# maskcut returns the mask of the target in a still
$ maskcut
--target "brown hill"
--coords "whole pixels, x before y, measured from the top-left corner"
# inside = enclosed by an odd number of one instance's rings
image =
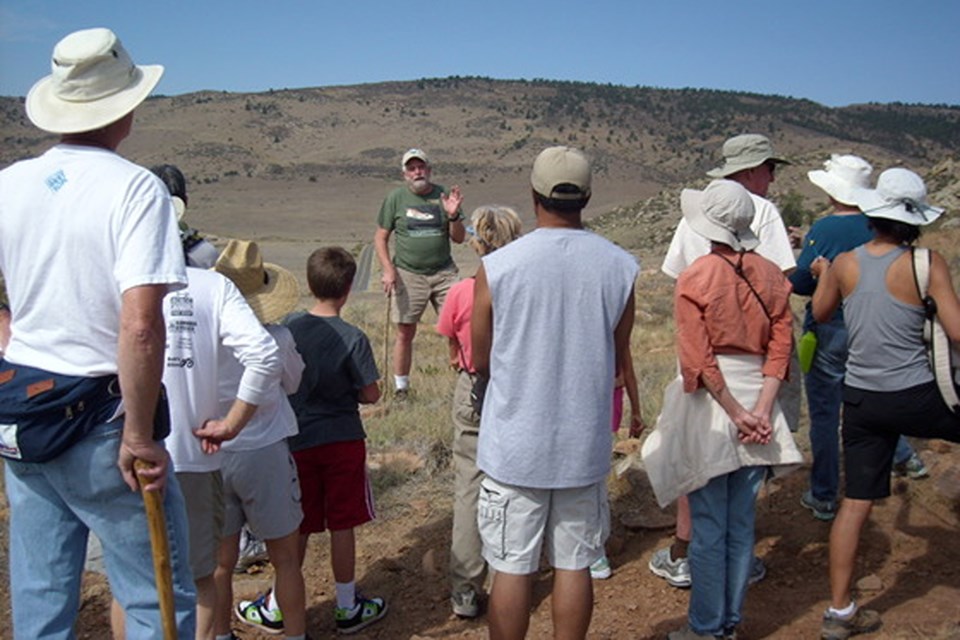
[[[819,165],[831,151],[860,153],[880,169],[899,162],[925,173],[946,160],[956,160],[960,149],[960,107],[892,104],[828,108],[804,99],[692,89],[674,90],[550,81],[511,81],[453,77],[444,79],[274,91],[256,94],[205,92],[151,99],[138,110],[135,130],[121,152],[144,165],[170,161],[182,167],[190,180],[193,224],[211,233],[274,240],[352,244],[369,241],[373,217],[386,190],[399,179],[399,155],[409,145],[423,146],[435,160],[435,179],[446,184],[458,183],[465,189],[467,209],[491,200],[529,210],[527,171],[534,156],[545,145],[563,143],[585,148],[596,164],[595,198],[588,213],[660,211],[645,223],[663,221],[663,229],[650,235],[643,244],[658,243],[676,218],[675,194],[680,185],[703,182],[703,171],[715,165],[724,138],[751,130],[771,136],[779,152],[794,159],[796,166],[781,171],[772,193],[774,198],[792,197],[799,211],[816,209],[818,195],[805,178],[805,171]],[[25,118],[21,99],[0,98],[0,166],[44,150],[55,138],[38,132]],[[944,186],[957,183],[953,164],[939,174]]]

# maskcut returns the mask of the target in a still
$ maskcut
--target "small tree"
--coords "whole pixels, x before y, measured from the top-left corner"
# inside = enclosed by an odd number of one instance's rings
[[[801,227],[811,223],[814,213],[805,206],[805,197],[799,192],[794,189],[790,189],[787,193],[780,198],[780,211],[784,224],[789,227]]]

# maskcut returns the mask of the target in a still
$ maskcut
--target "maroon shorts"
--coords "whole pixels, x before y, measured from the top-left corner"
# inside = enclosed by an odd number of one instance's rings
[[[300,529],[301,535],[325,531],[350,529],[370,521],[375,517],[372,496],[366,470],[365,440],[354,440],[320,445],[292,453],[296,463],[302,495],[302,507],[304,516]]]

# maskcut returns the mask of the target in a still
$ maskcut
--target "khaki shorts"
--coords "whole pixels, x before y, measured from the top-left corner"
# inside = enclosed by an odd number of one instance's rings
[[[212,575],[216,567],[218,550],[223,531],[224,519],[224,503],[222,478],[220,470],[206,472],[179,472],[175,474],[184,496],[188,522],[190,552],[189,557],[190,564],[195,580]]]
[[[604,555],[604,544],[610,532],[609,507],[605,480],[585,487],[566,489],[537,489],[505,485],[488,477],[481,480],[478,507],[478,521],[483,547],[483,556],[493,570],[514,575],[527,575],[538,571],[542,546],[546,546],[548,560],[555,569],[578,570],[587,568]]]
[[[254,535],[263,540],[272,540],[284,537],[299,529],[303,516],[301,504],[301,494],[295,462],[294,462],[285,439],[262,448],[248,451],[224,451],[222,461],[225,509],[224,536],[231,536],[239,532],[244,523],[248,523]]]
[[[433,307],[435,312],[438,313],[451,286],[458,281],[458,273],[456,265],[430,275],[418,274],[397,267],[397,280],[391,304],[391,317],[397,324],[417,324],[426,308],[428,301]]]

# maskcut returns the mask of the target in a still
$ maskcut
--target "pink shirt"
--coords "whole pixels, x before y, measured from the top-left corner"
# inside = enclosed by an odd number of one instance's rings
[[[743,274],[761,297],[770,315],[769,319],[749,286],[723,258],[737,265],[738,255],[726,246],[718,246],[709,254],[698,259],[679,276],[675,291],[675,318],[677,329],[677,350],[686,393],[702,387],[704,379],[710,380],[721,391],[725,385],[714,354],[751,354],[766,355],[762,374],[783,380],[787,378],[792,342],[792,316],[788,301],[792,287],[780,269],[770,261],[752,252],[743,254]]]
[[[448,292],[440,312],[436,328],[440,334],[457,341],[460,347],[459,363],[461,368],[471,373],[475,372],[472,359],[471,342],[471,317],[473,302],[475,280],[471,277],[458,282],[451,287]]]

